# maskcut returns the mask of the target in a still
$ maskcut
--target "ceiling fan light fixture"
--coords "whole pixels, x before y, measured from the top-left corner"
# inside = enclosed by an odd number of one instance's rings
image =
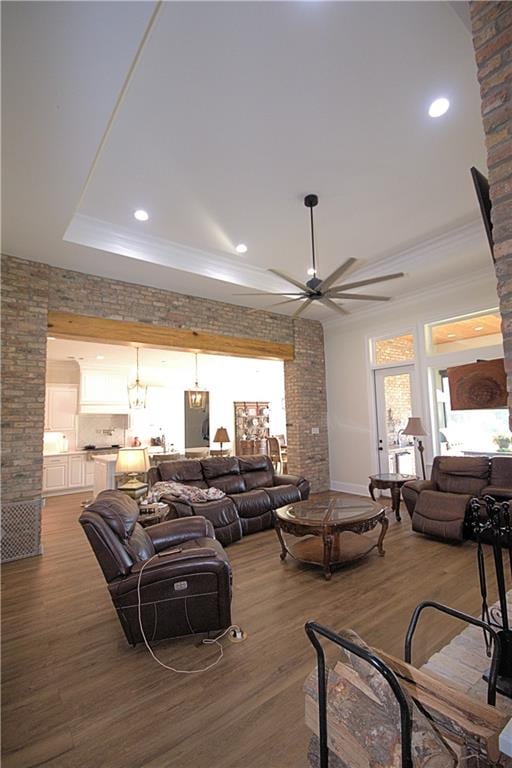
[[[312,267],[311,267],[307,270],[307,274],[310,276],[315,276],[316,274],[316,269]]]

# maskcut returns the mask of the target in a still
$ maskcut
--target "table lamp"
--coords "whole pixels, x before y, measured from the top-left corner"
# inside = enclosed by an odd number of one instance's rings
[[[222,453],[223,448],[223,444],[230,442],[230,439],[226,427],[220,427],[216,430],[213,442],[220,443],[220,449]]]
[[[422,424],[420,417],[409,417],[406,427],[402,430],[401,434],[413,436],[417,441],[417,447],[420,455],[423,479],[426,479],[424,456],[424,447],[421,439],[417,439],[421,436],[425,436],[427,433]]]
[[[148,471],[150,465],[147,448],[138,447],[119,449],[115,471],[129,475],[129,480],[121,486],[118,489],[127,491],[131,490],[135,491],[147,485],[139,480],[137,475]]]

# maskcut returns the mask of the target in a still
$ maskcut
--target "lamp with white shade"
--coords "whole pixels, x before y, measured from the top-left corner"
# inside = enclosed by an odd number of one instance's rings
[[[409,417],[406,427],[402,430],[402,434],[412,436],[417,442],[417,447],[420,455],[423,479],[426,479],[425,465],[424,460],[424,447],[420,437],[428,434],[422,424],[420,417]]]
[[[119,449],[116,467],[116,472],[126,474],[130,477],[127,482],[117,488],[136,498],[143,494],[147,487],[147,483],[139,480],[138,475],[145,473],[149,470],[150,465],[147,448],[138,447]]]

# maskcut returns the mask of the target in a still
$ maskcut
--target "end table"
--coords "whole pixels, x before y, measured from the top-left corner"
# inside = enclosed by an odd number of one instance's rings
[[[159,523],[165,521],[169,512],[169,505],[162,502],[152,502],[148,503],[140,502],[140,513],[138,521],[143,527],[148,527]]]
[[[416,480],[417,476],[395,473],[381,473],[370,476],[369,491],[371,497],[375,502],[374,489],[388,489],[391,491],[392,505],[392,509],[398,522],[401,521],[400,511],[401,489],[406,482]]]

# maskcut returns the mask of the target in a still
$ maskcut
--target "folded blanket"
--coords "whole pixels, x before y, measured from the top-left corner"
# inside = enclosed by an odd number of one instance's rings
[[[168,497],[191,504],[200,502],[204,502],[221,499],[225,496],[224,492],[217,488],[213,487],[206,489],[202,489],[195,486],[190,486],[175,482],[169,481],[161,481],[154,484],[151,489],[158,501],[164,496]]]

